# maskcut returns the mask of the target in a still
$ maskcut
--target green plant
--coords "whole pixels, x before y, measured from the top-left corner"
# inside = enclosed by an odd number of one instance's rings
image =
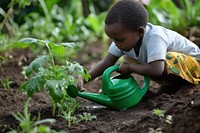
[[[6,58],[0,55],[0,70],[2,66],[6,61]]]
[[[6,34],[12,35],[10,36],[15,36],[17,35],[18,25],[14,20],[14,6],[15,4],[19,5],[20,8],[24,8],[26,6],[30,5],[31,2],[28,0],[11,0],[8,6],[8,10],[6,13],[3,9],[3,8],[0,7],[0,15],[2,15],[4,17],[0,27],[1,30],[6,31],[10,31]]]
[[[151,0],[148,6],[147,5],[147,9],[149,13],[149,21],[154,24],[160,24],[169,28],[176,27],[180,26],[180,19],[176,19],[181,17],[179,16],[181,15],[179,10],[173,2],[174,1],[168,0],[161,0],[163,1],[157,0]]]
[[[62,102],[57,105],[63,107],[58,109],[63,109],[58,111],[60,112],[59,115],[60,113],[59,117],[60,116],[68,121],[68,127],[71,127],[71,125],[79,122],[84,120],[87,121],[91,120],[96,119],[96,116],[93,116],[89,113],[83,113],[83,115],[80,114],[76,115],[74,114],[77,108],[79,108],[81,106],[80,103],[76,102],[76,100],[72,98],[70,99],[66,99],[71,102]]]
[[[98,39],[102,39],[105,43],[105,40],[107,40],[107,37],[105,33],[104,32],[104,21],[106,14],[106,12],[103,12],[97,15],[95,14],[90,14],[86,19],[87,24],[88,26],[93,32],[96,37],[98,37]]]
[[[159,120],[161,120],[161,123],[165,124],[166,123],[170,125],[172,124],[173,120],[171,115],[166,115],[168,116],[164,117],[165,111],[160,109],[153,109],[152,112],[152,114],[160,118]],[[162,128],[157,128],[155,129],[151,127],[148,129],[148,133],[162,133]]]
[[[9,89],[11,84],[14,83],[10,80],[8,79],[10,78],[5,78],[7,79],[0,79],[0,86],[1,86],[5,89]]]
[[[160,109],[153,109],[152,114],[153,114],[159,117],[164,117],[164,115],[165,111]]]
[[[163,1],[155,0],[151,0],[149,6],[148,4],[147,9],[149,13],[149,21],[155,24],[159,24],[166,27],[177,31],[183,33],[186,27],[192,27],[196,26],[200,24],[200,1],[196,0],[195,1],[185,0],[179,0],[181,7],[177,7],[173,2],[172,0],[161,0]]]
[[[166,115],[166,117],[164,117],[165,111],[160,109],[153,109],[152,114],[153,114],[159,117],[160,118],[162,118],[166,121],[163,121],[170,125],[171,123],[172,125],[173,119],[171,115]]]
[[[63,112],[62,116],[61,114],[60,116],[66,120],[68,121],[68,127],[71,127],[71,125],[76,123],[77,119],[76,116],[73,115],[72,112]]]
[[[15,46],[32,45],[37,43],[42,44],[46,46],[48,50],[48,54],[46,55],[39,56],[31,62],[31,63],[25,70],[25,76],[28,77],[28,81],[27,81],[20,86],[20,90],[23,91],[27,92],[28,96],[32,97],[35,92],[45,91],[48,97],[51,99],[53,107],[53,115],[55,115],[56,105],[59,103],[64,103],[64,102],[68,103],[71,102],[67,100],[71,99],[67,96],[66,90],[69,85],[74,85],[78,79],[74,78],[78,75],[82,75],[87,81],[90,77],[90,76],[85,68],[76,62],[72,62],[66,61],[66,65],[61,65],[55,64],[55,55],[59,54],[61,55],[65,53],[65,47],[69,45],[74,45],[74,43],[68,43],[56,44],[52,42],[48,41],[31,38],[25,38],[20,40],[20,41],[13,44]],[[61,107],[62,109],[62,106],[58,106]],[[64,104],[59,104],[62,105]]]
[[[65,112],[69,113],[70,111],[70,114],[74,115],[74,114],[76,110],[77,109],[81,107],[81,104],[80,103],[76,101],[76,99],[69,97],[63,101],[61,101],[61,102],[57,104],[58,108],[58,114],[63,114],[61,113]]]
[[[90,121],[97,118],[95,117],[97,116],[91,115],[91,113],[88,113],[84,112],[83,114],[79,114],[78,116],[79,118],[78,122],[83,121]]]
[[[31,99],[32,98],[28,98],[24,106],[24,109],[23,114],[22,114],[18,112],[17,114],[13,114],[14,118],[19,121],[19,129],[10,131],[9,133],[38,133],[58,133],[54,130],[53,130],[50,128],[42,124],[47,123],[51,123],[51,124],[55,122],[55,119],[46,119],[40,120],[40,115],[39,113],[37,117],[33,117],[31,120],[31,115],[28,111],[28,106]],[[63,131],[62,131],[63,133],[65,132]]]
[[[180,10],[181,12],[181,18],[183,18],[183,22],[184,20],[187,24],[186,26],[190,27],[195,26],[200,24],[200,1],[198,0],[190,1],[192,0],[188,1],[190,0],[180,0],[181,6],[182,6]]]
[[[152,114],[153,114],[159,117],[161,121],[161,123],[166,124],[166,123],[170,125],[172,124],[173,120],[171,115],[166,115],[168,116],[164,117],[165,111],[160,109],[153,109]],[[155,129],[153,128],[149,128],[149,129],[148,133],[162,133],[162,129],[160,128]]]
[[[73,115],[71,111],[67,113],[65,112],[64,111],[62,115],[60,115],[60,116],[68,121],[68,127],[71,127],[72,124],[78,123],[82,121],[90,121],[97,118],[96,117],[96,116],[89,114],[91,113],[86,113],[86,112],[82,114],[74,115]]]

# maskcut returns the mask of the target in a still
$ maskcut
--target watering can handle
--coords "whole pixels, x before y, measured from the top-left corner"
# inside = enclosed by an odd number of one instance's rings
[[[110,79],[110,77],[111,73],[118,70],[119,69],[119,65],[113,65],[115,66],[108,67],[104,72],[102,76],[102,84],[103,82],[102,87],[102,89],[103,93],[105,88],[109,88],[113,85]]]
[[[144,83],[142,87],[141,86],[141,91],[140,91],[143,97],[145,95],[148,90],[150,82],[150,78],[146,76],[144,76]]]

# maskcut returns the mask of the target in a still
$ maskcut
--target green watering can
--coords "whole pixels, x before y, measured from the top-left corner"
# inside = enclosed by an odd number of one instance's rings
[[[75,86],[71,85],[67,88],[67,92],[70,97],[74,97],[74,98],[78,96],[83,98],[94,102],[99,104],[113,108],[115,110],[124,110],[133,106],[140,102],[140,101],[147,91],[149,86],[150,80],[147,76],[144,76],[144,83],[142,87],[140,88],[137,83],[133,76],[129,75],[120,75],[112,77],[110,77],[113,72],[118,70],[119,69],[119,65],[115,65],[110,67],[105,70],[102,76],[102,93],[100,94],[88,92],[84,92],[78,91],[78,90]]]

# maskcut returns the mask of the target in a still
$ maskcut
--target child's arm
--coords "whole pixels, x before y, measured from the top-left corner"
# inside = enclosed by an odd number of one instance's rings
[[[164,70],[164,64],[165,64],[164,60],[157,60],[159,61],[155,61],[148,64],[135,64],[124,62],[120,64],[120,67],[118,71],[122,74],[126,74],[135,73],[142,75],[146,75],[152,77],[161,76]]]
[[[90,76],[91,76],[90,80],[94,79],[99,76],[102,75],[105,70],[109,67],[115,64],[119,58],[120,57],[117,57],[109,53],[108,54],[103,60],[102,60],[93,68],[90,70],[89,71]],[[82,91],[84,90],[83,84],[84,84],[83,78],[81,77],[80,76],[77,83],[77,87]]]
[[[91,74],[91,79],[93,79],[103,74],[104,71],[109,67],[115,64],[119,58],[109,53],[108,54],[102,61],[101,61],[93,68],[89,71],[90,76]]]

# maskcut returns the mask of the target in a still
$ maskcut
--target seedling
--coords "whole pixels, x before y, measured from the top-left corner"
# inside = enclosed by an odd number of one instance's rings
[[[164,116],[165,111],[160,109],[153,109],[152,115],[153,114],[161,118],[161,117],[165,117]]]
[[[51,123],[51,124],[55,122],[55,119],[46,119],[40,120],[40,114],[38,114],[38,117],[33,117],[31,120],[31,115],[28,111],[28,106],[31,99],[32,98],[28,98],[28,99],[25,104],[24,106],[24,110],[23,114],[22,114],[18,112],[17,114],[13,114],[13,115],[17,121],[18,119],[19,123],[20,121],[19,128],[18,130],[13,130],[9,132],[12,133],[19,133],[17,132],[24,133],[30,133],[47,132],[52,132],[56,133],[56,131],[52,130],[48,127],[41,124],[47,123]]]
[[[10,78],[5,78],[7,79],[0,79],[0,87],[3,87],[3,89],[9,89],[11,84],[14,83],[10,80],[8,79]]]
[[[63,112],[63,115],[60,115],[60,116],[68,121],[68,127],[70,128],[72,124],[78,123],[82,121],[90,121],[97,118],[96,117],[96,116],[89,114],[91,113],[86,113],[86,112],[82,114],[79,114],[75,116],[76,115],[72,115],[72,112],[66,113],[67,112]]]
[[[164,115],[165,111],[160,109],[153,109],[152,115],[153,114],[159,117],[160,118],[164,118]],[[173,120],[172,116],[171,115],[167,115],[165,119],[165,122],[168,124],[172,124]]]
[[[26,45],[41,44],[46,46],[48,50],[48,55],[45,55],[39,56],[31,62],[31,63],[25,70],[25,76],[28,77],[28,81],[27,81],[21,85],[20,90],[23,91],[27,92],[28,96],[32,97],[35,92],[45,91],[47,95],[51,100],[53,107],[53,115],[55,115],[56,106],[59,102],[61,106],[58,107],[62,108],[63,102],[70,103],[69,98],[66,92],[67,87],[70,85],[75,85],[77,80],[75,77],[78,75],[80,75],[84,77],[86,81],[90,78],[90,76],[85,68],[76,62],[72,62],[66,61],[66,65],[57,65],[54,60],[55,58],[56,53],[57,54],[61,55],[65,53],[65,46],[69,46],[70,44],[72,47],[76,44],[72,43],[68,43],[56,44],[52,42],[43,40],[40,40],[32,38],[24,38],[26,39],[22,39],[14,45]],[[61,109],[59,110],[63,110],[65,109]]]
[[[153,109],[152,115],[153,114],[159,117],[160,118],[162,119],[158,119],[162,121],[161,122],[162,124],[166,124],[166,123],[170,125],[172,124],[173,120],[171,115],[167,115],[165,118],[164,115],[165,111],[160,109]],[[149,132],[147,133],[162,133],[162,132],[161,128],[153,129],[154,128],[149,128]]]
[[[77,120],[76,116],[73,115],[71,111],[70,112],[66,113],[68,112],[63,112],[63,115],[58,115],[60,116],[66,120],[67,120],[69,129],[73,123],[74,125],[77,121]]]
[[[68,99],[70,98],[66,99],[71,101],[69,103],[68,101],[66,105],[66,102],[59,103],[58,106],[62,106],[62,108],[58,108],[63,110],[59,110],[60,114],[59,116],[60,116],[66,120],[68,121],[68,127],[70,128],[72,124],[73,124],[83,121],[89,121],[97,118],[95,117],[97,116],[93,116],[89,113],[85,113],[76,115],[74,115],[75,110],[81,106],[80,103],[76,102],[75,99],[71,98],[72,99]]]
[[[79,121],[77,122],[84,121],[90,121],[97,118],[96,117],[96,116],[90,114],[92,113],[87,113],[85,112],[81,115],[82,114],[77,115],[79,116]]]

